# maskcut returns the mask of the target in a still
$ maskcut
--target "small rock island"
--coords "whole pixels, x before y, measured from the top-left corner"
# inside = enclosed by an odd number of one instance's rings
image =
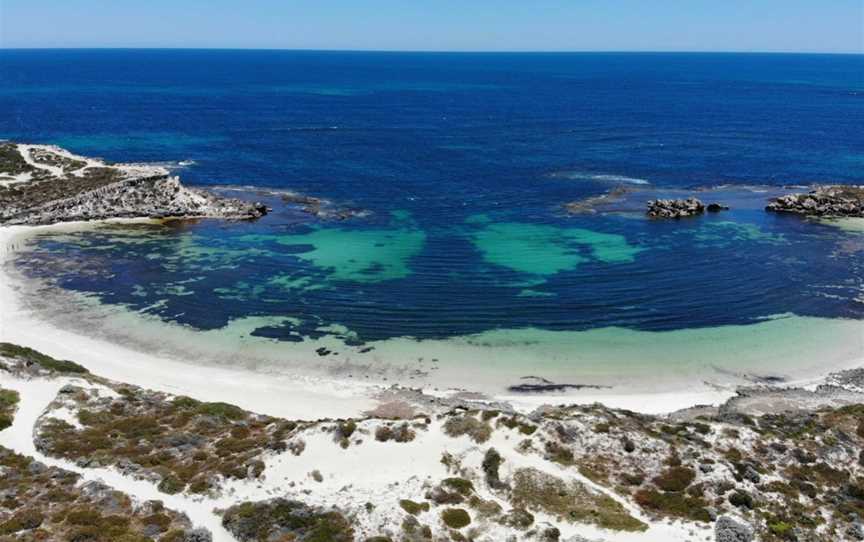
[[[818,187],[807,193],[790,194],[775,199],[767,205],[766,210],[776,212],[786,212],[806,215],[828,217],[864,217],[864,186],[837,185]]]

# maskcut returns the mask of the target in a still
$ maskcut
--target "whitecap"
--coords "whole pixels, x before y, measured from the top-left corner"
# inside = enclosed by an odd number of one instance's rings
[[[557,178],[562,178],[572,180],[584,180],[600,182],[623,183],[641,185],[647,185],[651,184],[649,180],[629,176],[614,174],[602,174],[574,171],[561,171],[550,174],[550,177]]]

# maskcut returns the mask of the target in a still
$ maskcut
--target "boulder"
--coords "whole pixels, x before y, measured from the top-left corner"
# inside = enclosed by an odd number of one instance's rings
[[[692,197],[685,199],[659,199],[649,201],[647,215],[653,218],[681,218],[699,215],[705,213],[705,205],[697,198]]]
[[[743,523],[740,523],[727,516],[722,516],[717,521],[715,525],[715,542],[752,542],[754,539],[754,533],[751,527]]]

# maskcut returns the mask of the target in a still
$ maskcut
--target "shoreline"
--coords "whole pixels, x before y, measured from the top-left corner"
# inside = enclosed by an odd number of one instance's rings
[[[306,359],[297,370],[271,366],[261,370],[184,361],[178,353],[155,352],[142,345],[137,348],[97,336],[92,336],[55,324],[27,309],[5,268],[0,273],[0,304],[5,308],[0,317],[0,340],[26,345],[58,358],[77,360],[104,377],[170,393],[189,395],[203,400],[231,402],[251,411],[293,418],[345,417],[362,415],[380,403],[377,396],[393,390],[394,381],[383,373],[363,381],[329,374]],[[759,376],[772,377],[781,372],[775,367],[754,367],[754,373],[744,374],[740,367],[723,368],[710,364],[677,367],[665,375],[652,374],[649,366],[638,367],[628,359],[610,389],[585,389],[551,393],[519,394],[482,384],[490,370],[469,370],[444,361],[435,375],[424,382],[396,381],[397,390],[417,390],[436,397],[455,396],[478,402],[505,402],[523,413],[547,404],[587,404],[598,402],[610,408],[622,408],[648,414],[664,414],[700,405],[718,405],[735,395],[739,386],[759,384]],[[824,360],[798,360],[797,367],[782,366],[782,386],[816,387],[830,372],[863,366],[864,360],[853,353],[864,353],[864,326],[854,321],[844,327],[826,328],[826,341],[839,337],[857,341]],[[22,226],[0,227],[0,268],[4,267],[17,245],[25,243],[29,237],[43,231],[77,230],[106,223],[154,223],[148,219],[122,219],[96,222],[72,222],[48,226]],[[434,346],[454,350],[454,344],[432,344],[414,341],[396,341],[377,347],[394,359],[409,358],[412,347]],[[532,374],[529,365],[508,368],[505,363],[498,372],[511,371],[504,379],[516,385],[517,374]],[[277,341],[268,347],[298,358],[309,353]],[[718,338],[699,330],[675,340],[693,341],[693,336],[709,345]],[[478,355],[477,346],[464,340],[457,353]],[[631,334],[633,352],[646,348],[638,344],[646,338]],[[498,349],[496,363],[506,362],[510,351]],[[154,334],[167,342],[169,328],[159,327]],[[610,339],[602,334],[618,328],[609,328],[592,337],[595,342]],[[571,383],[566,373],[560,372],[555,383]],[[556,367],[539,367],[545,377],[554,374]],[[759,346],[760,337],[750,337],[745,346]],[[795,326],[807,328],[811,321],[794,322]],[[602,381],[601,375],[595,375],[589,386]],[[395,370],[397,366],[384,364],[383,371]],[[355,364],[355,371],[364,371],[362,364]],[[305,349],[314,351],[317,342]],[[163,322],[162,326],[182,327]],[[557,360],[562,368],[567,360]],[[776,361],[787,362],[782,355]],[[124,324],[135,326],[135,320]]]

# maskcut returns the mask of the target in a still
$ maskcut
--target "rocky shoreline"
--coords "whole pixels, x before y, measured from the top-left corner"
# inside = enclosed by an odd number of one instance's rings
[[[0,144],[0,225],[43,225],[73,221],[83,221],[122,218],[214,218],[246,220],[259,218],[268,212],[264,204],[217,196],[206,191],[183,186],[178,178],[162,167],[130,164],[108,164],[103,161],[75,155],[58,147],[21,144],[6,142]]]

